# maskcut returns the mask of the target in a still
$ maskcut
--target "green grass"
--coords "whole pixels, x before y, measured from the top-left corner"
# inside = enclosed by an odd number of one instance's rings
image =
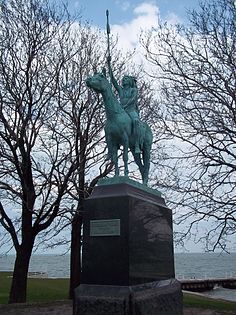
[[[184,292],[183,299],[184,308],[185,307],[193,307],[206,309],[210,309],[222,311],[236,311],[236,302],[225,301],[214,299],[213,299],[198,295]]]
[[[69,283],[69,279],[48,279],[32,278],[28,280],[28,287],[27,302],[32,303],[40,302],[38,303],[46,302],[62,300],[68,299]],[[184,307],[195,307],[205,309],[212,309],[222,311],[236,311],[236,302],[229,302],[207,298],[202,296],[184,292]],[[0,272],[0,304],[6,304],[8,300],[11,282],[11,272]]]
[[[29,301],[33,302],[37,301],[38,302],[42,302],[59,300],[63,300],[68,299],[69,289],[69,279],[29,279],[28,282],[28,293],[27,297]]]
[[[3,304],[7,303],[9,292],[10,290],[11,278],[8,277],[10,277],[12,273],[8,272],[0,272],[0,304]]]
[[[27,298],[27,302],[46,302],[58,300],[63,300],[68,299],[69,285],[69,279],[49,279],[30,278],[28,281]],[[0,304],[4,304],[8,302],[8,298],[10,289],[11,281],[11,272],[0,272]]]

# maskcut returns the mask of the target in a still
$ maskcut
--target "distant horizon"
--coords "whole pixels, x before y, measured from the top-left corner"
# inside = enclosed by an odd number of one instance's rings
[[[174,252],[174,256],[176,254],[221,254],[228,254],[228,255],[232,254],[236,254],[236,251],[227,252],[225,251],[214,251],[216,252],[210,251],[195,252],[189,251],[184,251],[182,252]],[[70,256],[70,253],[64,253],[60,252],[52,253],[46,253],[40,252],[42,253],[32,253],[32,256],[38,256],[42,255],[49,256],[55,255],[62,256]],[[13,253],[0,253],[0,257],[3,256],[14,256],[17,254]]]

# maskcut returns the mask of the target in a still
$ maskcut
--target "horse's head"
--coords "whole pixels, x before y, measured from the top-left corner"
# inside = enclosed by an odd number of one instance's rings
[[[86,82],[87,86],[91,88],[95,91],[99,93],[103,92],[107,87],[110,84],[103,73],[98,73],[86,79]]]

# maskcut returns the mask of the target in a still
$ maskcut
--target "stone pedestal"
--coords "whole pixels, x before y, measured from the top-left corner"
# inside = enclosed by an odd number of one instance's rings
[[[92,285],[81,284],[75,291],[74,315],[94,315],[92,314],[101,315],[182,315],[182,293],[180,283],[173,279],[171,280],[165,280],[142,284],[144,285],[126,286]]]
[[[95,187],[93,194],[86,201],[85,206],[83,234],[82,283],[87,284],[114,285],[126,286],[167,279],[174,278],[173,232],[172,229],[172,215],[171,210],[166,207],[165,202],[160,193],[154,190],[142,186],[144,185],[137,186],[136,182],[129,180],[124,181],[116,184],[105,184]]]
[[[171,314],[182,315],[182,295],[180,284],[175,280],[174,265],[172,220],[172,211],[167,208],[164,200],[159,192],[148,188],[125,177],[102,181],[94,190],[90,198],[86,199],[84,215],[82,261],[82,284],[75,290],[74,315],[85,314],[158,314]]]

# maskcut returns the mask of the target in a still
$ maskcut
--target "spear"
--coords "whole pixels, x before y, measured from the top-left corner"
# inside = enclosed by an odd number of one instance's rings
[[[106,10],[107,24],[106,26],[107,30],[107,35],[108,51],[108,57],[109,61],[111,59],[110,50],[110,41],[109,37],[110,33],[109,16],[109,12],[110,11]]]

